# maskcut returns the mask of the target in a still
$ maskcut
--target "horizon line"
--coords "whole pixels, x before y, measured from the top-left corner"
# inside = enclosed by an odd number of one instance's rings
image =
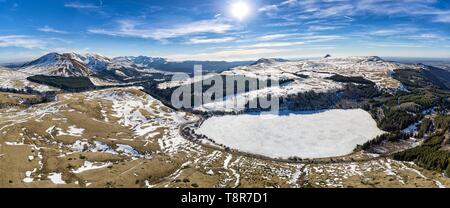
[[[0,61],[0,66],[17,64],[30,62],[52,53],[63,54],[68,54],[72,53],[81,55],[92,54],[96,54],[107,57],[112,59],[122,57],[138,57],[140,56],[154,58],[160,58],[165,59],[169,62],[185,62],[194,61],[205,62],[209,61],[214,62],[246,62],[257,61],[261,59],[282,59],[292,61],[303,59],[311,59],[324,58],[327,54],[320,56],[307,56],[291,58],[275,57],[262,57],[254,59],[241,59],[243,60],[235,59],[202,59],[176,59],[166,58],[162,56],[134,55],[107,56],[99,53],[93,52],[79,53],[73,52],[50,52],[43,54],[45,55],[36,56],[32,58],[27,58],[26,60],[8,61]],[[379,57],[383,59],[391,58],[402,59],[418,59],[450,61],[450,57],[429,57],[423,56],[425,57],[413,56],[394,56],[372,55],[331,55],[331,58],[337,58],[360,57]]]

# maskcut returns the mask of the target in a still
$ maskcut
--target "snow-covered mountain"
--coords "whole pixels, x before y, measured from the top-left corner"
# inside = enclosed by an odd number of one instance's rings
[[[138,67],[153,68],[164,64],[167,63],[167,60],[163,58],[156,58],[144,56],[136,56],[138,57],[130,56],[125,56],[121,57],[117,57],[113,59],[114,62],[118,64],[120,63],[120,64],[125,66],[127,65],[129,66],[134,65]]]
[[[135,70],[139,68],[153,68],[150,63],[153,63],[157,61],[161,62],[161,59],[154,59],[150,57],[120,57],[111,59],[111,58],[95,53],[88,53],[84,55],[73,53],[65,53],[61,54],[57,53],[50,53],[43,56],[36,60],[27,63],[19,67],[19,71],[34,75],[45,75],[69,77],[74,76],[90,76],[97,75],[102,76],[111,75],[124,78],[126,77]]]
[[[123,56],[119,57],[116,57],[111,59],[111,63],[109,65],[109,69],[112,70],[118,70],[127,73],[123,70],[131,69],[136,70],[142,72],[148,72],[158,70],[162,66],[167,63],[167,60],[163,58],[156,58],[144,56]]]
[[[88,53],[83,57],[84,59],[84,61],[83,61],[86,65],[87,67],[95,71],[102,71],[107,70],[109,65],[111,65],[112,61],[111,59],[105,56],[99,55],[101,54],[92,53]]]
[[[93,53],[82,55],[74,53],[49,53],[36,60],[27,63],[18,68],[21,72],[32,74],[59,76],[83,76],[102,75],[100,76],[111,75],[124,78],[134,76],[138,73],[143,72],[155,71],[164,72],[181,72],[192,73],[195,65],[203,65],[204,71],[215,72],[221,72],[237,66],[246,65],[254,62],[236,62],[214,61],[194,61],[172,62],[164,58],[158,58],[143,56],[126,56],[111,58]]]
[[[312,90],[320,92],[338,89],[344,87],[343,83],[332,81],[329,76],[338,75],[348,77],[361,77],[373,83],[380,89],[391,91],[403,88],[399,79],[394,78],[396,69],[410,69],[417,70],[436,85],[446,88],[450,88],[450,84],[440,79],[449,79],[447,71],[441,69],[419,64],[405,64],[384,60],[377,56],[336,58],[331,57],[296,61],[290,61],[282,59],[270,59],[264,58],[254,62],[195,61],[171,62],[163,58],[155,58],[143,56],[127,56],[112,58],[92,53],[82,55],[74,53],[50,53],[38,59],[22,65],[18,71],[30,75],[45,75],[71,77],[83,76],[112,81],[120,81],[133,80],[145,76],[153,76],[148,73],[192,72],[195,64],[202,64],[204,71],[215,72],[220,72],[224,75],[243,75],[247,77],[259,78],[263,76],[270,76],[280,80],[293,80],[293,82],[283,86],[280,93],[285,95]],[[167,83],[163,83],[160,87],[164,88]]]
[[[275,60],[267,61],[248,66],[243,66],[237,67],[229,71],[222,73],[225,75],[243,75],[252,77],[265,76],[274,76],[282,79],[298,79],[300,74],[311,77],[324,77],[331,76],[336,74],[351,77],[360,76],[375,83],[379,88],[394,89],[399,87],[400,83],[391,76],[394,72],[395,69],[408,67],[406,65],[393,62],[385,61],[378,57],[372,56],[370,57],[325,58],[296,61],[284,61],[280,62]],[[324,87],[317,83],[317,84],[311,85],[319,88]],[[302,84],[306,83],[303,79]]]
[[[19,71],[30,74],[52,75],[57,76],[88,76],[92,75],[92,70],[83,63],[84,57],[74,53],[66,53],[62,54],[56,53],[50,53],[43,56],[36,60],[27,63],[22,66]]]

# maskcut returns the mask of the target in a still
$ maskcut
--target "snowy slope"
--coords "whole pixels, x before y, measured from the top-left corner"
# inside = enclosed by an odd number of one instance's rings
[[[222,72],[222,75],[243,75],[248,77],[259,78],[270,76],[274,79],[285,80],[289,79],[294,81],[278,87],[273,87],[269,89],[264,89],[228,97],[225,101],[206,104],[198,108],[198,110],[209,111],[213,110],[224,111],[235,111],[239,109],[229,107],[237,100],[249,100],[239,98],[255,98],[259,96],[264,96],[268,94],[277,95],[281,97],[292,94],[310,91],[319,92],[332,92],[343,88],[344,84],[326,78],[336,75],[340,75],[350,77],[362,77],[375,83],[379,89],[389,91],[395,91],[402,88],[401,83],[392,77],[395,69],[408,67],[413,68],[418,67],[415,65],[407,65],[385,61],[378,57],[349,57],[347,58],[327,58],[286,62],[280,62],[273,59],[265,59],[252,65],[236,67],[229,71]],[[164,87],[164,84],[159,87]]]
[[[345,76],[361,76],[377,84],[377,86],[384,89],[397,88],[401,85],[399,82],[391,77],[393,70],[404,67],[403,64],[385,61],[377,57],[350,57],[346,58],[329,58],[291,62],[265,62],[250,66],[237,67],[233,70],[223,73],[226,74],[238,74],[250,76],[272,75],[282,78],[291,77],[297,74],[311,75],[314,74],[330,74],[332,75],[337,74]]]
[[[56,90],[55,88],[31,82],[26,79],[26,78],[31,75],[22,72],[0,67],[0,88],[5,88],[21,90],[25,90],[26,87],[30,87],[34,89],[35,90],[42,92],[48,91],[52,91]]]
[[[68,53],[62,54],[54,53],[50,53],[38,59],[31,62],[25,64],[21,67],[19,71],[30,74],[48,75],[59,76],[88,76],[92,74],[91,70],[82,62],[83,58],[79,55],[74,53]]]
[[[138,57],[130,56],[121,56],[123,57],[119,57],[113,58],[114,63],[119,65],[132,67],[133,66],[138,67],[153,68],[156,66],[164,64],[168,61],[167,60],[163,58],[156,58],[144,56],[136,56]]]
[[[100,75],[100,76],[108,74],[124,78],[137,75],[131,71],[147,72],[151,69],[167,62],[162,58],[155,58],[142,56],[134,57],[131,56],[114,58],[112,59],[102,55],[94,53],[88,53],[84,55],[73,53],[66,53],[62,54],[56,53],[50,53],[43,56],[36,60],[27,63],[20,67],[19,71],[32,75],[66,76],[64,77],[77,76],[85,76],[89,77],[95,75]]]
[[[107,70],[108,66],[112,63],[112,60],[109,58],[105,56],[100,55],[100,54],[93,53],[89,53],[84,56],[84,64],[86,64],[86,66],[95,72]]]

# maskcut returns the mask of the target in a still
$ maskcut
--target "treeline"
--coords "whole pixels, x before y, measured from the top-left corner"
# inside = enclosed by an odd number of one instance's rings
[[[415,113],[409,112],[405,110],[399,109],[389,109],[384,111],[384,117],[380,120],[378,122],[378,126],[383,130],[391,132],[395,131],[399,131],[404,129],[417,122],[423,117],[420,113]]]
[[[374,85],[362,85],[348,84],[346,85],[345,85],[344,89],[341,93],[341,97],[344,99],[357,100],[355,101],[361,102],[367,99],[372,99],[383,95],[383,93]]]
[[[327,92],[319,92],[309,91],[296,94],[292,95],[288,95],[282,99],[280,105],[284,108],[295,111],[300,110],[318,110],[330,108],[354,108],[363,107],[365,101],[383,95],[374,85],[358,85],[351,83],[346,84],[342,90]]]
[[[34,89],[30,87],[26,87],[18,89],[14,88],[10,88],[0,87],[0,92],[10,93],[21,94],[29,94],[38,95],[43,94],[39,91],[35,90]]]
[[[435,89],[450,90],[450,74],[448,71],[435,67],[427,66],[428,69],[408,69],[410,68],[403,69],[399,69],[395,70],[394,78],[400,81],[404,84],[410,88],[418,88]]]
[[[401,82],[409,88],[424,88],[428,89],[437,88],[442,88],[443,86],[439,81],[435,79],[431,79],[424,74],[424,70],[406,69],[397,69],[393,75],[393,77]]]
[[[398,153],[393,156],[395,160],[406,161],[413,161],[420,166],[427,169],[431,170],[444,171],[448,178],[450,176],[450,152],[442,150],[440,150],[441,146],[444,141],[444,136],[440,135],[439,136],[435,136],[426,141],[420,146]]]
[[[434,130],[434,125],[431,119],[426,118],[424,119],[423,119],[421,124],[420,125],[418,129],[417,137],[419,138],[423,138],[424,137],[426,133],[431,132]]]
[[[448,101],[445,93],[430,91],[432,90],[414,90],[410,92],[399,92],[394,96],[385,95],[369,101],[363,108],[371,113],[373,117],[377,122],[378,126],[383,130],[392,132],[402,130],[424,118],[422,112],[434,109],[441,111],[446,111]]]
[[[348,76],[344,76],[336,74],[330,77],[326,78],[332,80],[336,82],[348,83],[352,83],[368,85],[375,85],[375,83],[360,76],[354,77]]]
[[[401,104],[402,103],[407,103],[412,102],[420,106],[419,110],[423,110],[428,109],[436,105],[438,101],[439,97],[431,92],[427,90],[419,90],[404,95],[400,95],[397,99],[400,99]],[[393,104],[396,105],[398,101],[399,100],[392,100]]]
[[[33,105],[48,102],[54,101],[56,96],[56,92],[54,91],[45,91],[43,92],[35,90],[34,89],[30,87],[26,87],[21,89],[0,87],[0,92],[28,95],[34,95],[37,97],[34,99],[28,99],[24,100],[23,105]],[[3,104],[0,108],[9,107],[11,107],[5,104]]]
[[[313,91],[306,92],[300,93],[293,95],[287,95],[284,99],[280,100],[280,106],[281,106],[290,110],[296,111],[303,110],[319,110],[326,109],[334,105],[338,102],[339,98],[339,93],[333,92],[322,93],[322,92],[318,93]]]
[[[435,117],[434,121],[434,125],[436,129],[443,129],[441,130],[449,129],[450,127],[450,116],[448,115],[439,115]]]
[[[418,130],[418,137],[423,138],[427,134],[434,134],[421,145],[417,147],[398,153],[394,155],[394,159],[404,161],[413,161],[420,166],[429,170],[444,171],[447,176],[450,177],[450,152],[445,150],[440,149],[444,146],[449,144],[449,140],[446,141],[445,136],[448,132],[450,128],[450,116],[448,115],[439,114],[432,120],[427,118],[422,120],[422,122]]]
[[[131,83],[126,85],[118,85],[98,86],[94,85],[88,77],[69,77],[51,76],[38,75],[32,76],[27,78],[27,80],[40,84],[51,86],[69,92],[83,92],[93,90],[98,90],[111,88],[118,87],[126,87],[139,85],[135,83]]]
[[[27,78],[27,80],[40,84],[42,84],[62,89],[63,90],[71,92],[80,92],[88,90],[95,89],[96,86],[91,82],[89,78],[85,77],[67,77],[53,76],[35,75],[37,76],[32,76]]]
[[[275,84],[282,85],[295,81],[292,79],[285,79],[276,81],[271,79],[264,80],[240,75],[231,76],[225,75],[215,75],[215,76],[207,78],[201,81],[181,86],[171,88],[161,89],[158,86],[162,81],[149,80],[141,83],[147,93],[163,102],[165,105],[172,106],[171,101],[174,91],[180,87],[184,87],[188,90],[191,106],[190,108],[183,108],[183,110],[190,111],[197,106],[194,104],[204,104],[205,97],[211,97],[211,102],[218,101],[222,101],[226,97],[233,96],[242,93],[246,93],[251,91],[265,88],[275,86]],[[220,88],[222,95],[220,96],[214,92],[210,95],[208,91],[214,86]],[[180,94],[180,101],[184,101],[183,98],[184,95]],[[198,92],[196,92],[196,85],[200,86]],[[221,79],[221,85],[215,81]],[[202,101],[197,103],[193,101]],[[226,85],[231,83],[232,85]],[[238,85],[239,82],[241,86]]]

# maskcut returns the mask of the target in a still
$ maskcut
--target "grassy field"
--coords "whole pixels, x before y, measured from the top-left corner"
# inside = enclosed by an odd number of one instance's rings
[[[237,155],[210,149],[191,143],[179,137],[177,125],[196,118],[191,114],[173,111],[135,88],[123,88],[79,93],[59,94],[56,102],[40,104],[29,108],[14,107],[0,110],[0,187],[186,187],[425,187],[450,186],[450,180],[437,172],[425,170],[408,162],[400,162],[381,158],[370,162],[325,164],[293,164],[269,161]],[[360,152],[360,157],[370,157],[372,155]]]

